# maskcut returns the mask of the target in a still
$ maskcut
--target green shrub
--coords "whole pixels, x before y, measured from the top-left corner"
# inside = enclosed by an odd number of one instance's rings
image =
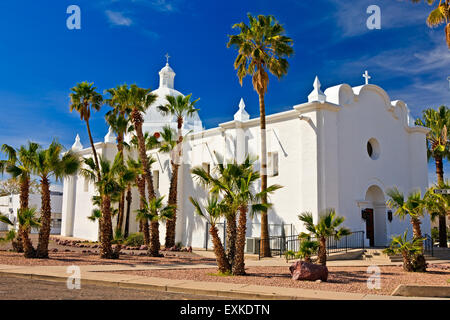
[[[139,233],[139,232],[137,233],[133,233],[128,236],[125,242],[125,245],[130,246],[140,246],[144,244],[144,237],[143,233]]]

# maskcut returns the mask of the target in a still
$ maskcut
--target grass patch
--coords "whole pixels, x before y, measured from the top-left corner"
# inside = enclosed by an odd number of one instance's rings
[[[207,275],[214,276],[225,277],[232,276],[232,273],[230,272],[224,272],[226,273],[221,272],[217,272],[215,273],[207,273]]]

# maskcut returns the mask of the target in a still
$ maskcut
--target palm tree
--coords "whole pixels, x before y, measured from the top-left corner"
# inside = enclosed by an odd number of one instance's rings
[[[254,185],[260,178],[259,172],[253,170],[254,160],[247,156],[242,164],[231,162],[225,165],[221,161],[214,170],[218,175],[217,179],[212,176],[202,168],[198,167],[193,169],[192,172],[201,182],[208,185],[211,189],[211,194],[216,194],[221,193],[224,198],[222,202],[227,204],[226,209],[222,212],[227,219],[227,231],[230,225],[234,224],[234,233],[227,232],[228,246],[234,248],[229,251],[233,254],[227,256],[232,269],[233,275],[245,275],[245,270],[244,251],[246,235],[247,214],[250,212],[253,216],[256,212],[267,210],[270,204],[263,204],[259,202],[265,194],[272,193],[282,187],[278,185],[269,186],[266,190],[259,193],[255,192]],[[236,231],[236,218],[238,212],[239,214],[239,220]]]
[[[101,180],[95,181],[96,177],[96,166],[91,158],[85,158],[84,161],[87,167],[82,169],[81,172],[87,179],[94,181],[101,199],[100,203],[101,209],[101,258],[110,259],[118,258],[118,254],[112,250],[111,244],[112,234],[112,220],[111,222],[112,211],[111,202],[114,197],[118,197],[124,188],[118,179],[122,179],[132,181],[134,177],[133,173],[124,168],[122,156],[119,152],[112,163],[100,156],[100,168]]]
[[[135,129],[138,145],[138,154],[144,170],[144,176],[147,187],[148,197],[148,202],[155,198],[155,193],[152,176],[150,168],[149,161],[146,151],[146,143],[142,128],[143,120],[144,122],[142,113],[144,112],[156,101],[157,97],[155,94],[152,94],[150,89],[144,89],[132,84],[129,89],[129,100],[131,111],[130,117],[134,126],[134,131]],[[151,252],[156,256],[160,256],[159,252],[160,248],[159,233],[159,222],[155,220],[151,222],[151,238],[150,242]]]
[[[128,94],[128,86],[125,84],[107,90],[104,92],[109,94],[109,98],[104,102],[112,108],[105,116],[107,122],[113,131],[117,136],[117,146],[118,152],[123,154],[124,148],[124,137],[127,132],[132,131],[133,128],[129,126],[129,120],[128,116],[130,112]],[[121,194],[118,209],[118,219],[116,227],[116,231],[121,229],[122,231],[125,207],[125,189]]]
[[[175,138],[176,134],[174,130],[167,125],[162,128],[160,134],[162,141],[158,141],[154,135],[148,137],[147,142],[147,148],[152,149],[158,147],[160,152],[166,153],[170,154],[170,158],[172,169],[172,173],[170,178],[170,182],[168,204],[175,206],[177,205],[177,192],[178,172],[179,164],[176,160],[177,155],[172,154],[178,152],[181,148],[178,149],[180,139]],[[165,248],[172,248],[175,244],[175,237],[176,215],[176,209],[174,215],[172,219],[167,220],[166,227]]]
[[[33,167],[33,160],[37,151],[40,147],[39,144],[32,142],[28,142],[27,146],[21,146],[18,150],[6,144],[3,144],[1,150],[6,154],[7,158],[6,160],[0,160],[0,169],[3,175],[5,171],[10,174],[13,178],[18,180],[20,185],[20,210],[25,211],[29,206],[30,178]],[[17,239],[13,242],[15,250],[22,253],[23,249],[21,226],[19,223],[19,231],[17,235]]]
[[[20,225],[19,232],[21,232],[21,236],[23,240],[24,254],[25,258],[36,258],[36,252],[30,239],[29,234],[32,228],[37,228],[41,226],[41,225],[36,213],[36,208],[27,208],[23,210],[18,208],[18,220]]]
[[[158,197],[153,198],[150,202],[146,202],[143,209],[138,209],[137,220],[140,221],[146,220],[151,222],[155,221],[165,221],[173,218],[175,207],[171,205],[164,206],[163,204],[164,196]],[[152,245],[148,249],[148,255],[154,257],[156,256],[156,253],[152,251]]]
[[[184,118],[193,115],[200,110],[195,108],[195,105],[200,99],[191,102],[192,93],[184,97],[180,95],[176,97],[169,95],[166,96],[167,104],[158,106],[158,110],[164,115],[168,115],[175,116],[177,120],[177,138],[175,147],[173,144],[173,135],[170,128],[163,129],[162,135],[164,142],[161,148],[163,152],[171,152],[173,153],[171,157],[172,173],[169,192],[169,204],[176,206],[177,202],[178,170],[181,163],[182,151],[182,145],[183,139],[182,130]],[[173,247],[175,244],[176,214],[175,212],[174,218],[167,221],[166,229],[165,248]]]
[[[213,245],[215,255],[218,267],[220,273],[227,274],[231,272],[231,266],[227,258],[220,238],[218,233],[217,224],[220,219],[223,215],[223,212],[227,204],[219,202],[217,197],[214,195],[208,198],[206,205],[203,206],[206,213],[204,213],[202,207],[196,199],[189,197],[189,199],[193,205],[195,209],[196,214],[202,217],[208,221],[210,225],[209,233],[211,234]]]
[[[314,224],[312,212],[304,212],[298,216],[299,220],[303,222],[305,227],[309,234],[301,233],[299,237],[307,240],[311,238],[311,236],[315,237],[319,242],[318,257],[318,262],[322,265],[326,266],[327,253],[326,248],[326,242],[327,238],[332,236],[337,240],[341,239],[342,237],[351,234],[350,230],[344,227],[337,228],[345,221],[345,217],[339,216],[338,217],[334,209],[330,208],[322,212],[319,216],[319,220],[317,224]]]
[[[389,189],[385,192],[389,198],[387,202],[388,207],[396,210],[394,214],[398,216],[400,219],[404,219],[408,216],[410,219],[413,229],[413,239],[423,239],[421,229],[421,219],[424,215],[424,209],[426,206],[427,202],[422,199],[420,191],[411,192],[405,200],[404,194],[398,190],[395,186],[394,188]],[[424,271],[426,270],[426,263],[425,259],[423,255],[423,241],[421,247],[422,247],[421,254],[415,256],[415,260],[414,263],[422,265],[418,268]]]
[[[450,0],[439,0],[439,3],[435,9],[431,11],[426,21],[427,24],[430,28],[440,26],[438,25],[444,24],[446,25],[444,31],[445,29],[446,41],[448,46],[450,49]],[[434,0],[423,0],[430,5],[434,4],[438,1]],[[412,0],[413,3],[417,3],[421,2],[421,0]]]
[[[127,163],[130,170],[134,170],[135,174],[135,179],[134,184],[137,186],[140,197],[140,203],[139,210],[144,210],[146,205],[145,184],[144,170],[142,164],[139,160],[134,160],[131,158],[129,158]],[[150,233],[148,219],[138,219],[140,226],[140,232],[143,232],[144,238],[144,244],[149,246],[150,242]]]
[[[96,167],[97,176],[97,180],[101,180],[101,176],[98,156],[95,148],[90,128],[89,122],[91,114],[91,110],[99,111],[103,103],[103,99],[102,95],[96,92],[96,88],[93,83],[83,82],[82,83],[78,83],[75,87],[71,88],[72,92],[70,95],[71,102],[70,107],[70,111],[76,110],[80,115],[80,119],[86,122],[86,125],[91,146]]]
[[[444,182],[438,183],[428,189],[424,197],[425,205],[427,211],[430,215],[432,220],[439,218],[439,237],[440,247],[447,247],[447,239],[446,226],[444,223],[444,229],[445,233],[443,239],[441,239],[441,222],[440,224],[441,217],[444,217],[444,222],[446,217],[446,216],[450,214],[450,195],[443,194],[439,194],[435,193],[435,189],[450,189],[450,184],[449,180]],[[445,242],[445,244],[441,242]]]
[[[248,13],[249,22],[249,26],[243,22],[233,25],[233,29],[239,29],[240,33],[236,35],[229,36],[229,41],[226,47],[235,47],[238,51],[238,55],[234,63],[241,86],[244,77],[248,75],[252,77],[253,87],[259,96],[260,112],[261,148],[261,188],[263,192],[267,187],[267,165],[266,142],[265,97],[267,91],[269,80],[268,72],[279,78],[287,74],[289,64],[286,58],[293,54],[292,39],[284,35],[285,31],[282,25],[280,25],[272,15],[267,16],[261,15],[254,17]],[[262,256],[266,257],[270,256],[270,245],[268,241],[263,241],[269,238],[267,211],[263,211],[261,215],[261,252]],[[264,195],[262,203],[267,203],[267,199]]]
[[[56,141],[53,141],[47,149],[39,149],[35,154],[33,161],[33,173],[40,177],[41,181],[41,226],[39,234],[39,239],[36,254],[38,258],[48,258],[48,247],[51,225],[51,210],[50,181],[53,177],[57,181],[62,180],[65,176],[74,174],[78,170],[80,163],[78,158],[73,152],[69,151],[61,156],[64,147]]]
[[[433,158],[435,161],[435,165],[438,185],[442,185],[444,181],[443,158],[450,158],[450,145],[447,134],[447,131],[450,124],[450,110],[445,106],[440,106],[438,111],[430,108],[423,111],[422,119],[416,119],[416,125],[420,125],[431,129],[427,136],[427,153],[428,159]],[[439,247],[447,247],[446,213],[442,213],[438,215],[439,221]]]
[[[415,256],[420,254],[422,250],[422,241],[425,239],[418,238],[414,238],[410,241],[407,240],[407,231],[405,231],[403,235],[393,236],[389,247],[383,251],[385,253],[389,255],[398,254],[402,254],[403,264],[403,269],[408,272],[416,271],[415,266],[413,260]]]

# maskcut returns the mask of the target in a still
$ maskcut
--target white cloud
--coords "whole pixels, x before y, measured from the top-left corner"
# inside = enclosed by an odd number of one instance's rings
[[[106,10],[105,13],[109,21],[112,25],[121,26],[129,26],[134,22],[129,18],[125,17],[122,12],[117,12],[109,10]]]

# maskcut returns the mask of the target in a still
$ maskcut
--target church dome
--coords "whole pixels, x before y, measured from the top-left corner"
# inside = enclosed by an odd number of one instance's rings
[[[164,115],[159,111],[157,107],[168,103],[166,97],[168,95],[175,97],[184,96],[183,94],[174,88],[174,79],[176,74],[167,61],[167,64],[159,71],[160,81],[159,88],[151,92],[158,97],[155,101],[146,111],[144,115],[144,121],[143,128],[145,132],[153,133],[162,129],[162,127],[168,124],[175,129],[177,125],[176,117],[169,115]],[[201,120],[197,112],[195,114],[184,119],[184,131],[194,130],[195,131],[200,131],[203,129]]]

